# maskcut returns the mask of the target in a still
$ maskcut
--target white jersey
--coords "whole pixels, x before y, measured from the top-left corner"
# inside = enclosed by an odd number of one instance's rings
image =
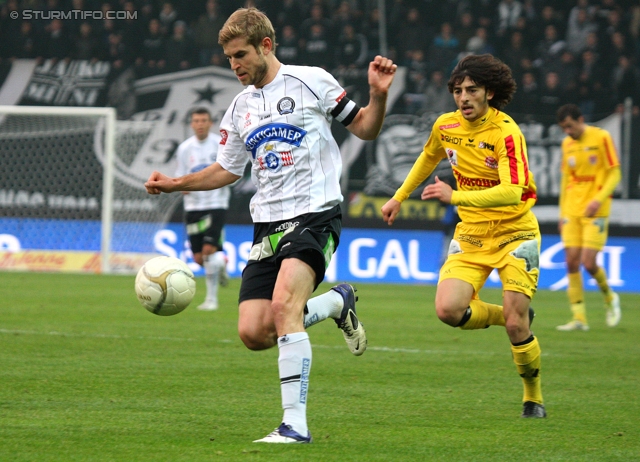
[[[197,172],[216,162],[219,148],[220,138],[217,134],[209,133],[208,137],[201,142],[195,135],[189,138],[179,145],[177,152],[177,165],[176,176],[182,176],[191,173]],[[205,191],[192,191],[187,194],[183,195],[185,211],[197,211],[213,209],[228,209],[230,196],[230,187],[226,186],[217,190]]]
[[[352,121],[360,108],[346,97],[346,93],[333,76],[319,67],[282,65],[274,80],[260,89],[250,85],[236,97],[223,117],[220,127],[222,138],[218,161],[224,169],[237,175],[243,174],[248,159],[252,165],[252,179],[258,189],[249,204],[253,222],[272,222],[290,219],[302,214],[325,211],[340,203],[343,199],[340,188],[342,161],[338,146],[331,132],[331,123],[334,118],[346,126]]]

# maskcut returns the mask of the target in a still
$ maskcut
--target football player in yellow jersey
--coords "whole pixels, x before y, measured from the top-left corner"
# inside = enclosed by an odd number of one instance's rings
[[[492,325],[505,326],[516,367],[524,386],[522,417],[546,418],[541,389],[540,364],[540,345],[529,328],[534,315],[530,302],[537,289],[539,271],[540,233],[538,223],[531,209],[536,200],[536,186],[528,165],[525,139],[516,123],[500,110],[511,100],[516,87],[510,68],[492,55],[470,55],[461,60],[452,72],[448,85],[458,108],[455,112],[443,114],[434,123],[429,139],[404,182],[394,195],[382,208],[383,219],[392,225],[404,200],[429,176],[442,159],[449,159],[457,184],[456,191],[436,176],[435,183],[425,186],[421,199],[437,199],[444,203],[457,205],[461,222],[457,225],[446,262],[441,268],[435,303],[436,314],[443,323],[463,329],[482,329]],[[503,285],[503,307],[479,300],[478,293],[495,267]]]
[[[562,153],[559,230],[564,245],[568,276],[568,287],[567,292],[573,315],[573,320],[556,328],[561,331],[588,330],[588,326],[583,294],[583,284],[580,266],[582,265],[596,281],[604,296],[606,313],[606,322],[608,326],[615,327],[621,319],[620,298],[608,285],[606,273],[597,263],[597,254],[605,245],[608,233],[608,219],[610,212],[613,191],[621,179],[620,167],[615,148],[610,135],[606,130],[586,124],[579,108],[573,104],[568,104],[559,108],[557,115],[557,122],[568,136],[562,141]]]

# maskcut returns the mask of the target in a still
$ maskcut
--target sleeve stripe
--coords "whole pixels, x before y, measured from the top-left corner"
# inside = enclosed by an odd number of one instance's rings
[[[617,165],[617,160],[615,155],[612,155],[611,148],[610,150],[610,145],[606,137],[605,137],[603,141],[609,166],[610,167]]]
[[[529,169],[527,159],[525,155],[525,153],[523,143],[523,136],[520,136],[520,142],[521,156],[524,166],[525,185],[529,185]]]
[[[509,164],[512,184],[519,184],[518,171],[517,161],[516,157],[514,140],[512,135],[505,138],[505,144],[507,151],[507,155],[509,159]]]

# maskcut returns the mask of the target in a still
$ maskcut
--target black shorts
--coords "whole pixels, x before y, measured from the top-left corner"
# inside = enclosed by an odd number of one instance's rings
[[[339,205],[325,212],[304,214],[292,219],[271,223],[255,223],[254,228],[254,239],[248,263],[243,272],[239,298],[240,302],[253,299],[271,299],[282,260],[286,258],[296,258],[305,262],[315,271],[315,288],[324,280],[325,271],[328,266],[334,251],[338,247],[342,224],[342,213]]]
[[[185,213],[185,222],[192,251],[195,254],[201,252],[204,244],[209,244],[218,248],[218,250],[222,250],[222,232],[226,217],[226,209],[211,209],[200,211],[189,211]]]

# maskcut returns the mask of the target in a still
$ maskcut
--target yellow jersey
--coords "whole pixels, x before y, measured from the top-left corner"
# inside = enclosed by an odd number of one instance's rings
[[[560,216],[585,216],[585,209],[590,202],[595,199],[599,200],[602,204],[594,216],[598,217],[609,217],[612,199],[611,195],[617,183],[613,184],[613,189],[605,184],[611,169],[619,167],[619,161],[610,133],[598,127],[587,125],[581,136],[576,140],[568,136],[562,141],[562,162],[561,166],[562,180],[562,187],[560,193]]]
[[[529,169],[526,142],[521,130],[510,116],[490,106],[486,116],[470,123],[457,111],[441,115],[434,124],[429,138],[410,173],[393,197],[400,202],[408,198],[412,191],[430,175],[442,159],[448,159],[457,183],[457,191],[453,192],[451,203],[458,206],[458,212],[462,222],[472,224],[512,222],[526,216],[532,227],[537,227],[537,222],[530,211],[536,200],[536,187],[532,173]],[[514,205],[513,195],[518,203]]]

